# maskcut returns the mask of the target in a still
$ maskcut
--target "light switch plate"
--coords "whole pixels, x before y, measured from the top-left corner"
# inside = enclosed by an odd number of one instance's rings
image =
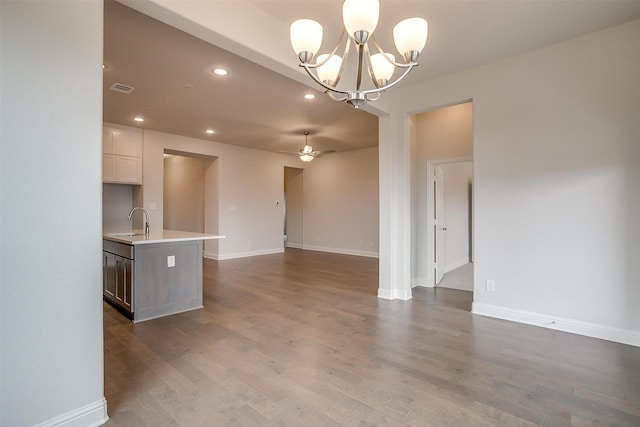
[[[175,267],[175,256],[168,256],[167,259],[167,266],[170,267]]]

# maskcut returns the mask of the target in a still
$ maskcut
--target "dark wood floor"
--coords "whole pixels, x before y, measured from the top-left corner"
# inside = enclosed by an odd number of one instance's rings
[[[133,325],[105,304],[105,390],[110,418],[106,426],[406,426],[640,426],[640,348],[628,346],[470,314],[471,294],[464,291],[416,288],[412,301],[389,301],[376,298],[378,268],[376,259],[294,250],[282,254],[216,262],[204,260],[204,309]]]

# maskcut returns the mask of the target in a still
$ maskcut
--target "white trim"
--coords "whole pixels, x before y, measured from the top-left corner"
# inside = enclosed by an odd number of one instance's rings
[[[103,425],[109,418],[107,412],[107,402],[105,398],[103,398],[95,402],[86,405],[61,415],[38,424],[34,427],[95,427]]]
[[[411,286],[412,288],[417,287],[423,287],[432,288],[435,286],[431,283],[429,283],[428,279],[424,277],[416,277],[411,280]]]
[[[137,320],[134,318],[131,323],[139,323],[168,316],[183,313],[190,311],[197,310],[204,308],[203,304],[202,306],[188,308],[161,314],[155,315],[141,319]]]
[[[624,329],[598,324],[532,312],[473,302],[472,307],[472,313],[511,321],[543,327],[556,330],[610,341],[635,346],[640,348],[640,331]]]
[[[363,251],[347,249],[337,248],[323,247],[317,246],[303,245],[302,249],[306,250],[315,251],[335,253],[340,254],[360,256],[366,257],[377,258],[379,257],[379,254],[376,252]]]
[[[464,258],[464,259],[459,260],[448,265],[444,267],[444,274],[470,263],[468,258]]]
[[[280,247],[282,248],[278,248],[266,249],[257,251],[245,252],[239,252],[221,255],[219,254],[217,258],[213,258],[219,260],[224,260],[240,258],[271,254],[282,253],[284,252],[284,248]]]
[[[378,298],[390,300],[398,299],[401,300],[410,300],[412,297],[411,291],[400,290],[396,288],[392,289],[384,289],[378,288]]]
[[[218,254],[216,253],[207,252],[203,252],[203,257],[208,259],[217,260],[218,260]]]
[[[297,243],[287,242],[285,246],[289,248],[304,249],[303,246],[303,244],[299,243]]]

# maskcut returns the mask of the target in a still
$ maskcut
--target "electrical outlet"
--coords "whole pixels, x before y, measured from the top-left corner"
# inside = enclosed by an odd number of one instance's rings
[[[486,280],[486,289],[487,291],[494,292],[495,290],[495,281],[493,280]]]
[[[168,256],[167,259],[167,266],[170,267],[175,267],[175,256]]]

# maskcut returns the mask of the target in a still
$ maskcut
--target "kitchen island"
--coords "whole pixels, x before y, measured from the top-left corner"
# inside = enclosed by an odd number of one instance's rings
[[[220,239],[226,236],[168,230],[163,230],[146,234],[142,231],[103,234],[103,295],[105,300],[134,322],[142,321],[203,307],[202,288],[202,244],[204,240]]]

